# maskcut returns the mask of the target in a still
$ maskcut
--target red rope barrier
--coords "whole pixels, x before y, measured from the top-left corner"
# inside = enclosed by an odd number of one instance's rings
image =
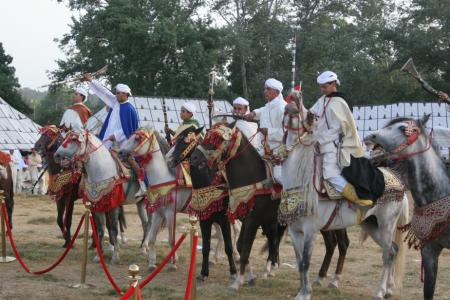
[[[141,291],[141,289],[138,289],[138,300],[142,300]]]
[[[130,298],[130,297],[134,295],[136,288],[133,284],[132,284],[128,290],[126,292],[120,299],[121,300],[126,300]]]
[[[169,253],[164,259],[158,267],[144,280],[140,283],[139,288],[141,289],[153,279],[163,268],[169,261],[172,256],[173,256],[180,246],[186,237],[186,234],[182,234],[177,242]]]
[[[18,261],[24,270],[29,273],[36,275],[41,275],[49,272],[61,263],[71,249],[78,235],[83,223],[84,215],[81,217],[80,222],[68,246],[58,260],[49,267],[43,270],[37,271],[31,271],[23,260],[15,244],[7,217],[6,210],[6,206],[4,202],[2,206],[2,211],[5,217],[5,221],[10,243],[13,251]]]
[[[189,300],[191,296],[192,287],[192,283],[194,275],[195,275],[194,272],[196,260],[196,251],[197,247],[198,237],[196,234],[193,238],[193,243],[191,251],[191,256],[190,265],[187,282],[185,293],[184,300]]]
[[[109,281],[117,293],[121,294],[123,293],[119,286],[117,284],[112,277],[106,265],[102,252],[98,238],[93,216],[91,214],[90,219],[90,221],[96,246],[98,255],[103,268],[106,275]]]

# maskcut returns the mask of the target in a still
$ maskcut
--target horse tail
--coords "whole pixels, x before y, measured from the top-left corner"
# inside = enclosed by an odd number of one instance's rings
[[[398,247],[398,251],[394,263],[394,283],[397,288],[402,288],[403,283],[403,279],[405,271],[406,246],[404,242],[404,233],[398,227],[408,224],[409,220],[409,200],[406,192],[403,197],[402,204],[401,212],[396,225],[395,231],[395,235],[394,240]]]

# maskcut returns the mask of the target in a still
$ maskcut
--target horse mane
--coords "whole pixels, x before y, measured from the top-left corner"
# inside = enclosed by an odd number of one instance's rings
[[[170,146],[166,140],[159,132],[155,131],[154,131],[159,147],[161,151],[164,156],[169,152],[170,148]]]

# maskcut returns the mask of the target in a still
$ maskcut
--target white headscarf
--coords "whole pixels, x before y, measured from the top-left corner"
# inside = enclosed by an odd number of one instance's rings
[[[237,104],[238,105],[250,106],[249,105],[249,100],[248,102],[245,98],[239,97],[237,98],[233,101],[233,105]]]
[[[279,81],[273,78],[266,79],[265,86],[275,90],[277,90],[281,93],[283,89],[283,84]]]
[[[88,95],[88,91],[82,87],[78,87],[75,89],[75,93],[77,93],[82,95],[85,97],[85,101],[87,99]]]
[[[337,74],[331,71],[325,71],[317,77],[317,83],[320,85],[336,81],[337,85],[340,85],[340,82],[337,76]]]
[[[196,107],[194,103],[190,102],[186,102],[181,106],[188,111],[193,114],[196,112]]]
[[[115,90],[117,91],[115,92],[120,92],[127,93],[131,96],[132,96],[130,87],[129,86],[125,84],[119,83],[118,85],[117,83]]]

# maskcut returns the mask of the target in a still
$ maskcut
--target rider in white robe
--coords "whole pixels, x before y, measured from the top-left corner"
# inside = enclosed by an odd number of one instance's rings
[[[266,143],[270,151],[277,155],[278,149],[282,146],[284,134],[283,125],[283,120],[286,103],[282,94],[283,86],[281,82],[275,79],[271,78],[265,81],[264,95],[267,102],[265,106],[255,110],[249,114],[248,119],[260,120],[260,126],[259,130],[264,137]],[[276,182],[282,183],[281,165],[273,165],[273,176]]]
[[[264,154],[264,150],[261,144],[261,135],[258,131],[258,127],[257,123],[248,121],[241,119],[236,120],[236,125],[239,129],[250,142],[255,149],[261,156]],[[237,97],[233,102],[233,114],[239,116],[244,116],[249,114],[250,112],[249,102],[245,99],[241,97]]]

